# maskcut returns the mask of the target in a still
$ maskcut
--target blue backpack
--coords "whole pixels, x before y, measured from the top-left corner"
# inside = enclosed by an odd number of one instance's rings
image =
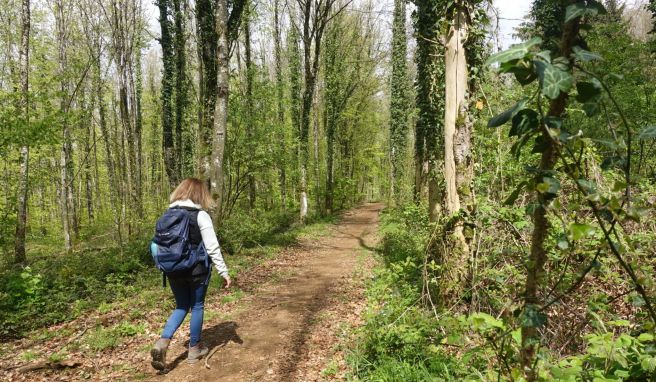
[[[180,275],[191,274],[192,269],[200,262],[204,262],[209,270],[209,257],[202,242],[196,248],[192,248],[189,238],[190,212],[183,208],[170,208],[157,220],[155,234],[150,245],[150,252],[158,269],[163,273],[163,284],[165,287],[166,281],[166,275]]]

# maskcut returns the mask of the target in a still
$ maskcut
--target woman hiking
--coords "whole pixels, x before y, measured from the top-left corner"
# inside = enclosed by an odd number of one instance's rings
[[[201,334],[204,310],[204,302],[213,264],[219,274],[225,281],[225,288],[230,288],[231,282],[227,267],[222,256],[211,218],[205,210],[211,206],[212,201],[208,188],[201,180],[194,178],[187,178],[180,183],[170,196],[170,207],[158,222],[155,238],[151,247],[156,264],[163,271],[173,293],[175,299],[176,307],[168,318],[161,335],[151,350],[151,365],[158,370],[164,370],[166,366],[166,353],[171,339],[190,310],[191,310],[189,347],[187,361],[193,364],[207,354],[208,349],[201,344]],[[176,254],[172,247],[177,243],[170,244],[171,231],[182,226],[183,229],[175,232],[185,232],[176,239],[183,244],[183,250]],[[204,259],[188,265],[186,269],[180,267],[180,259],[185,251],[197,258],[185,253],[185,258]],[[174,267],[165,262],[173,257],[177,256]],[[157,254],[158,250],[167,254]],[[180,239],[185,233],[188,237]],[[169,237],[169,242],[163,239]]]

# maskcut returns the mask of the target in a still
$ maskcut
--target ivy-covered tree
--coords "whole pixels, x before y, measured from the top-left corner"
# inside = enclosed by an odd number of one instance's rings
[[[408,139],[408,127],[410,107],[409,100],[409,81],[407,63],[406,9],[405,0],[394,0],[394,7],[392,32],[390,100],[390,165],[391,169],[390,192],[392,199],[398,203],[401,202],[403,182],[406,167],[404,164],[407,151]]]
[[[440,22],[444,16],[440,11],[443,5],[441,0],[417,0],[413,2],[417,7],[413,14],[416,39],[416,47],[415,60],[417,67],[417,76],[415,81],[416,95],[416,105],[418,114],[415,125],[415,166],[414,199],[417,204],[420,200],[424,186],[428,182],[428,192],[429,214],[431,221],[437,221],[440,214],[442,198],[444,191],[440,186],[438,175],[441,158],[439,154],[443,122],[444,96],[444,62],[440,58],[444,53],[444,48],[441,42],[440,29]]]
[[[157,4],[159,9],[160,14],[159,19],[161,35],[159,40],[162,48],[162,54],[163,68],[161,90],[162,125],[163,139],[163,149],[165,168],[171,185],[177,184],[178,180],[178,167],[176,163],[174,132],[174,106],[175,72],[176,68],[175,63],[174,36],[172,23],[170,19],[171,7],[170,0],[158,0]]]

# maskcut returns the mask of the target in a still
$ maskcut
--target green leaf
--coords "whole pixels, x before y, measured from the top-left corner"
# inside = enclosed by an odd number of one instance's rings
[[[594,61],[602,61],[603,59],[602,57],[596,54],[586,50],[578,46],[574,46],[573,49],[573,57],[579,61],[587,62]]]
[[[602,85],[597,81],[595,80],[591,82],[579,82],[576,84],[577,88],[577,100],[583,104],[583,109],[587,116],[591,117],[597,114],[600,110],[599,102],[601,98],[602,90]]]
[[[504,63],[509,61],[516,60],[522,58],[529,53],[530,48],[541,43],[543,39],[536,37],[520,44],[513,45],[508,49],[504,51],[491,55],[487,60],[485,65],[487,66],[496,63]]]
[[[545,176],[542,180],[544,181],[536,186],[537,191],[544,194],[548,194],[555,195],[561,189],[560,183],[557,179],[550,177]]]
[[[511,148],[511,152],[512,154],[515,158],[519,158],[522,149],[530,139],[532,136],[532,134],[525,134],[525,135],[515,142]]]
[[[518,112],[512,119],[512,126],[509,133],[509,137],[516,136],[521,136],[530,131],[536,130],[539,126],[539,116],[537,112],[531,109],[523,109]]]
[[[519,110],[523,109],[527,101],[527,98],[523,98],[523,99],[516,103],[513,107],[490,119],[487,126],[493,128],[501,126],[508,122]]]
[[[597,187],[596,183],[590,181],[585,179],[578,179],[577,182],[584,190],[586,193],[586,195],[593,194],[597,192]]]
[[[527,181],[524,181],[520,183],[506,199],[503,204],[506,205],[512,205],[517,199],[522,191],[528,183]]]
[[[640,131],[637,135],[637,139],[639,140],[643,140],[652,139],[656,138],[656,125],[649,125]]]
[[[569,234],[569,238],[574,241],[579,240],[587,236],[591,236],[595,234],[596,229],[595,227],[584,223],[573,223],[568,226]]]
[[[569,5],[566,9],[566,15],[565,22],[568,22],[577,17],[579,17],[583,16],[586,12],[587,8],[585,4],[586,3],[580,2],[575,4]]]
[[[588,0],[586,5],[586,2],[580,1],[575,4],[569,5],[566,10],[566,14],[565,21],[566,23],[578,17],[589,16],[595,16],[599,14],[605,14],[606,12],[603,6],[599,2],[592,0]]]
[[[542,93],[550,99],[555,99],[559,96],[561,92],[566,92],[570,90],[573,84],[573,78],[570,73],[563,70],[555,66],[545,62],[536,60],[534,61],[542,87]]]
[[[641,363],[641,367],[646,371],[650,373],[654,372],[656,369],[656,357],[651,357],[647,356],[644,358],[642,358]]]
[[[576,85],[578,94],[576,98],[578,102],[584,103],[596,98],[600,97],[602,90],[601,85],[597,82],[578,82]]]
[[[483,331],[495,328],[501,329],[505,329],[503,322],[486,313],[478,312],[480,313],[475,313],[469,316],[469,321],[475,329]]]
[[[541,327],[545,325],[547,321],[547,315],[539,311],[537,305],[531,304],[527,304],[523,310],[520,318],[521,326],[524,327],[533,327],[537,328]]]

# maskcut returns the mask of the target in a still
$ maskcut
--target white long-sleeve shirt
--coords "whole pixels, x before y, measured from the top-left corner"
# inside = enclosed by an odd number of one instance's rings
[[[203,243],[208,254],[218,273],[225,278],[228,274],[228,269],[223,258],[211,218],[207,212],[203,210],[201,206],[189,199],[184,200],[180,200],[170,204],[168,208],[177,207],[181,207],[194,208],[199,210],[197,217],[197,221],[200,231]]]

